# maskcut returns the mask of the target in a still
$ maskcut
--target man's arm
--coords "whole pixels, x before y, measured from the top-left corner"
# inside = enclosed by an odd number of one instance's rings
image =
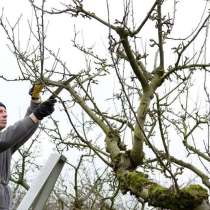
[[[36,130],[38,127],[40,119],[41,120],[45,117],[51,114],[54,110],[54,105],[56,101],[54,98],[50,98],[44,102],[40,104],[40,97],[39,93],[40,93],[43,87],[38,84],[34,84],[32,88],[30,89],[29,93],[31,96],[31,102],[30,106],[27,110],[25,117],[25,118],[17,122],[13,125],[8,127],[7,129],[0,133],[0,152],[2,152],[10,148],[12,152],[14,152],[29,139]]]
[[[13,125],[10,126],[4,131],[0,134],[0,152],[4,152],[3,151],[8,149],[11,148],[13,152],[27,140],[28,140],[35,131],[37,128],[39,123],[34,123],[30,116],[26,116],[25,118],[17,122]]]
[[[16,151],[23,143],[28,140],[38,127],[39,121],[33,114],[34,111],[36,110],[40,103],[41,102],[37,100],[35,101],[32,100],[24,118],[24,119],[21,120],[10,126],[5,130],[0,133],[0,152],[1,152],[10,148],[11,148],[12,152]]]
[[[35,116],[33,113],[37,108],[40,103],[40,100],[32,100],[30,105],[28,109],[27,110],[25,117],[26,119],[28,116],[33,123],[30,127],[27,133],[21,137],[22,138],[17,140],[19,141],[14,143],[16,144],[13,146],[11,146],[12,153],[13,153],[17,150],[31,137],[38,127],[39,123],[39,121]],[[30,123],[31,125],[31,122]]]
[[[41,99],[40,94],[44,86],[40,83],[35,82],[32,87],[29,91],[29,95],[31,96],[31,102],[29,107],[24,117],[29,116],[32,121],[35,125],[32,125],[32,127],[29,133],[23,138],[17,142],[16,142],[14,146],[11,147],[12,153],[13,153],[27,141],[32,135],[36,130],[38,127],[39,120],[36,117],[33,113],[38,107],[39,103],[40,105]]]
[[[51,98],[46,101],[37,105],[34,104],[36,104],[35,102],[31,104],[30,108],[28,109],[26,117],[29,113],[30,114],[29,117],[33,123],[34,124],[31,128],[26,134],[22,140],[18,140],[18,143],[15,144],[12,149],[12,152],[14,152],[30,138],[33,133],[34,133],[38,126],[40,120],[41,120],[45,117],[46,117],[52,113],[53,113],[54,109],[54,105],[56,101],[54,98]]]
[[[39,124],[39,120],[41,120],[51,114],[54,110],[54,105],[56,101],[56,100],[52,98],[42,103],[38,104],[36,108],[32,109],[33,112],[28,116],[27,114],[24,119],[17,122],[13,125],[8,127],[6,130],[1,133],[0,134],[0,152],[2,152],[6,150],[7,149],[11,148],[12,152],[14,152],[23,144],[28,140],[35,131],[37,128]],[[30,114],[30,111],[26,112]]]

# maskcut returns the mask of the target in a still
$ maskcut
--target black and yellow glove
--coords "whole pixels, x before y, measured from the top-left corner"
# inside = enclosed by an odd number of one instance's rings
[[[54,106],[56,102],[56,99],[54,97],[50,97],[49,99],[45,101],[38,105],[38,107],[33,111],[35,112],[33,112],[36,117],[38,120],[42,120],[43,118],[48,116],[52,114],[54,111]]]
[[[31,95],[32,100],[36,100],[40,99],[40,94],[42,90],[44,87],[45,86],[41,83],[38,82],[34,83],[33,87],[29,90],[29,95]]]

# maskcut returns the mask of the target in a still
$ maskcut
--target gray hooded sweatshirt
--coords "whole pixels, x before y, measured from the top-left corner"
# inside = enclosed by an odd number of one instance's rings
[[[39,104],[31,102],[31,104],[27,111],[26,115],[25,115],[24,119],[21,120],[10,126],[6,129],[1,132],[0,133],[0,210],[9,210],[10,202],[10,190],[8,184],[10,176],[10,166],[12,154],[22,145],[29,139],[36,130],[38,126],[38,123],[34,123],[30,117],[29,116],[38,105]]]

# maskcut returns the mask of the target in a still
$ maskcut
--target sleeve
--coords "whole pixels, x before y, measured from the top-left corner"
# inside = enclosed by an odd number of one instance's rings
[[[31,102],[31,104],[29,108],[27,110],[27,114],[26,112],[25,118],[17,122],[13,125],[9,126],[6,130],[1,133],[0,138],[0,152],[2,152],[10,148],[11,148],[12,154],[31,137],[38,127],[39,123],[34,123],[30,117],[29,116],[38,105],[38,103],[35,103]]]
[[[37,107],[40,103],[39,101],[37,102],[35,102],[31,101],[30,106],[29,106],[25,115],[25,116],[29,116]]]

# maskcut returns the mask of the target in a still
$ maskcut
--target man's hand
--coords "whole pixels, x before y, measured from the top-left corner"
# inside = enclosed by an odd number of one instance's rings
[[[56,101],[56,99],[54,98],[49,98],[48,100],[38,105],[38,106],[33,113],[38,120],[42,120],[45,117],[53,113],[54,109],[54,105]]]
[[[31,94],[32,100],[36,100],[40,99],[40,93],[42,90],[44,86],[44,85],[38,82],[35,82],[33,86],[29,91],[30,96]]]

